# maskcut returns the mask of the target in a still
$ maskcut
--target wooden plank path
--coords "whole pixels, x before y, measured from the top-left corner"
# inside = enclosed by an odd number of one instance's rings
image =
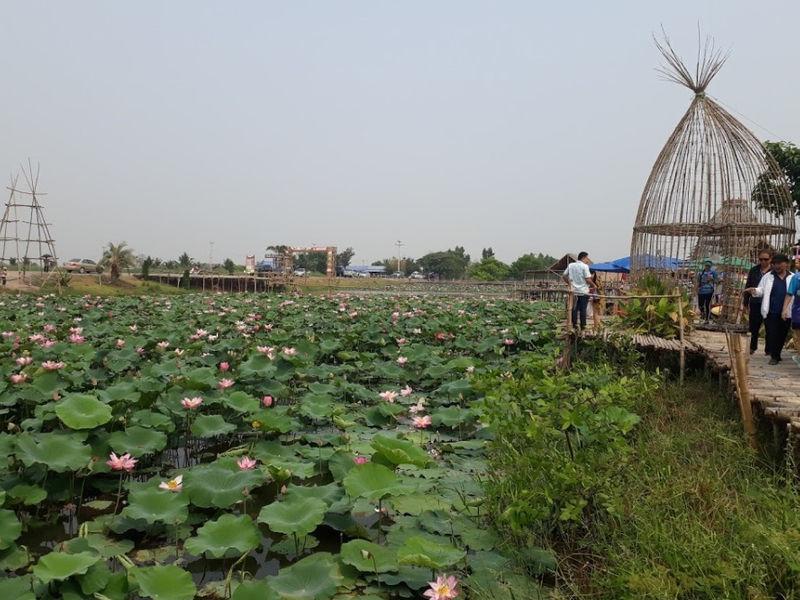
[[[760,340],[758,352],[749,356],[749,336],[742,338],[746,364],[746,383],[751,404],[759,409],[764,416],[776,423],[784,426],[789,425],[794,431],[800,431],[800,368],[791,358],[797,354],[794,350],[784,349],[782,362],[777,365],[768,365],[769,357],[763,353],[764,339]],[[685,353],[703,357],[709,369],[714,372],[733,375],[731,365],[731,355],[728,348],[725,332],[720,331],[694,330],[687,335],[685,342]],[[651,335],[635,334],[628,336],[636,346],[644,349],[680,352],[680,341],[666,339]],[[607,337],[615,331],[606,328],[596,335]]]

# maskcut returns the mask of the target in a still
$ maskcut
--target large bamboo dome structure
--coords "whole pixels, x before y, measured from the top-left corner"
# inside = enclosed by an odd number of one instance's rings
[[[693,100],[657,158],[643,190],[633,232],[631,255],[633,280],[651,272],[692,289],[699,266],[704,259],[712,259],[721,278],[723,306],[720,317],[723,322],[735,323],[741,320],[741,294],[748,269],[754,264],[760,249],[784,250],[792,243],[795,231],[794,210],[784,174],[765,148],[752,133],[706,93],[707,87],[726,61],[727,55],[715,49],[711,38],[700,49],[694,73],[689,70],[665,37],[663,43],[655,42],[667,64],[658,70],[669,80],[686,87],[694,93]]]

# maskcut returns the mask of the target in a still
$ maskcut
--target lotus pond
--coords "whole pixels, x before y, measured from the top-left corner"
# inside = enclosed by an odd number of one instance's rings
[[[504,598],[514,582],[499,540],[482,515],[484,448],[492,432],[481,423],[482,400],[470,381],[483,370],[502,368],[510,355],[525,350],[550,351],[556,315],[545,305],[497,300],[365,297],[187,295],[173,298],[67,298],[6,295],[0,303],[0,449],[0,570],[1,598],[189,599],[197,597],[246,599],[419,598],[436,577],[456,576],[460,597]]]

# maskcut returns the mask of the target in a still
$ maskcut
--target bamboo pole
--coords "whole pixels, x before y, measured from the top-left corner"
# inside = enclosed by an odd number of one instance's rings
[[[744,428],[749,444],[754,450],[758,450],[758,445],[755,426],[753,419],[750,392],[748,387],[747,374],[748,371],[742,348],[740,335],[726,331],[726,336],[729,348],[729,353],[731,357],[731,366],[733,374]]]
[[[679,329],[679,339],[680,343],[679,354],[679,382],[681,386],[684,384],[685,376],[685,350],[684,327],[684,322],[682,304],[682,299],[679,291],[675,290],[675,298],[678,307]]]

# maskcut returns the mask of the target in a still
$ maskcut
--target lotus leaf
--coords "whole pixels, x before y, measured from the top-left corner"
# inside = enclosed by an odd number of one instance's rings
[[[410,565],[435,569],[443,569],[452,565],[463,559],[466,553],[448,543],[439,543],[433,541],[429,538],[421,536],[410,536],[398,550],[398,557],[400,564]]]
[[[316,553],[301,560],[289,567],[282,568],[278,575],[266,578],[269,585],[283,600],[327,600],[334,595],[342,578],[339,568],[329,553]]]
[[[29,575],[22,577],[9,577],[0,579],[0,598],[19,600],[35,600],[36,596],[31,590],[31,578]]]
[[[112,433],[108,439],[108,443],[115,452],[120,453],[129,453],[134,456],[139,457],[159,452],[165,448],[167,441],[167,437],[163,432],[138,426],[131,426],[122,431],[117,431]]]
[[[30,555],[26,550],[16,545],[12,544],[11,546],[3,550],[0,550],[0,571],[15,571],[21,569],[29,564],[30,560]],[[2,594],[0,594],[0,598],[3,598]]]
[[[224,514],[216,520],[207,522],[197,530],[196,536],[187,540],[185,546],[188,551],[198,556],[204,553],[213,558],[221,558],[234,549],[238,555],[249,552],[257,547],[261,542],[261,534],[249,515],[235,516],[231,514]]]
[[[14,511],[6,509],[0,509],[0,549],[4,549],[9,548],[20,535],[22,530],[22,526]]]
[[[90,429],[106,423],[111,419],[112,413],[110,407],[93,396],[85,394],[69,394],[56,404],[55,413],[64,424],[72,429]]]
[[[112,576],[112,574],[106,563],[102,562],[97,562],[89,568],[86,573],[77,577],[81,590],[84,594],[89,595],[99,592],[105,588]]]
[[[259,410],[260,405],[259,401],[254,397],[247,393],[242,391],[235,391],[222,399],[222,404],[227,407],[232,409],[240,413],[247,413]]]
[[[173,564],[164,566],[140,567],[135,569],[131,573],[139,587],[140,595],[157,600],[193,600],[197,591],[190,573]]]
[[[452,428],[465,423],[475,420],[475,413],[468,409],[464,409],[458,406],[450,406],[448,407],[440,407],[431,412],[431,421],[434,426],[438,426],[443,425]]]
[[[262,508],[257,520],[267,524],[272,531],[289,535],[303,536],[311,533],[322,523],[328,506],[324,501],[317,498],[306,498],[292,497],[280,502],[274,502]]]
[[[122,516],[132,519],[141,519],[150,524],[161,522],[169,524],[181,523],[188,518],[188,500],[184,493],[174,493],[149,485],[147,486],[137,486],[132,488],[129,495],[128,506],[121,512]]]
[[[299,413],[308,418],[314,420],[324,420],[331,417],[334,408],[332,400],[329,396],[322,394],[309,394],[299,403]]]
[[[343,562],[352,566],[362,572],[377,573],[381,573],[397,571],[398,567],[397,555],[395,550],[364,540],[353,540],[346,543],[341,546],[340,557]]]
[[[238,585],[233,593],[231,600],[279,600],[279,596],[272,589],[265,580],[255,580],[253,581],[246,581]]]
[[[406,489],[400,482],[396,474],[385,466],[369,462],[362,465],[358,465],[345,476],[343,484],[348,494],[352,498],[364,497],[369,500],[378,500],[384,497],[403,493]]]
[[[221,460],[211,464],[194,467],[184,475],[184,490],[189,496],[191,503],[196,506],[204,508],[214,507],[221,508],[226,508],[244,499],[244,492],[253,490],[263,484],[265,480],[264,474],[259,470],[240,470],[233,459],[225,461]]]
[[[89,465],[91,458],[91,448],[83,443],[84,436],[80,434],[50,433],[34,434],[22,433],[17,437],[17,457],[25,464],[29,466],[38,463],[45,464],[52,471],[61,472],[78,470]]]
[[[236,429],[235,425],[226,422],[221,415],[216,414],[214,415],[198,415],[192,424],[191,430],[193,435],[202,438],[218,436],[224,435],[230,433]]]
[[[430,456],[419,446],[408,440],[380,435],[376,435],[371,442],[372,446],[377,453],[394,465],[409,464],[420,467],[424,467],[431,462]]]
[[[320,486],[300,486],[292,484],[289,485],[285,494],[286,499],[290,500],[294,498],[316,498],[322,500],[329,507],[343,497],[344,491],[342,487],[334,482],[329,484]]]
[[[73,554],[55,551],[41,557],[38,562],[33,568],[33,573],[35,577],[45,584],[55,580],[63,580],[74,575],[85,574],[89,568],[100,560],[100,556],[92,552],[81,552]]]
[[[23,504],[30,505],[36,505],[43,501],[47,496],[47,491],[44,489],[38,486],[23,484],[16,484],[9,492],[10,497],[22,501]]]

